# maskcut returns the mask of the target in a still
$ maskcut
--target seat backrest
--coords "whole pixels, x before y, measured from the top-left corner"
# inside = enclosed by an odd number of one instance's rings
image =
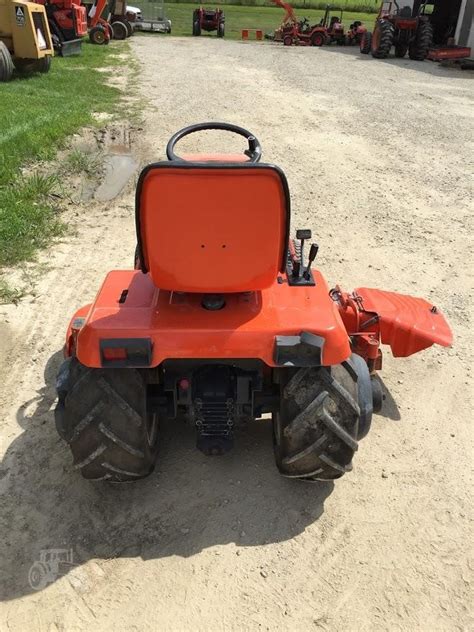
[[[206,293],[225,293],[260,290],[267,288],[274,282],[278,272],[285,269],[290,219],[290,202],[287,181],[282,171],[275,166],[249,163],[237,164],[200,164],[184,162],[164,162],[150,165],[143,170],[138,181],[136,200],[136,219],[138,243],[142,270],[149,273],[156,287],[167,290]]]

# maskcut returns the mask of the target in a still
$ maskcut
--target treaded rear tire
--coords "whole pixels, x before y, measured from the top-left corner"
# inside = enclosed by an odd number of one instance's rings
[[[13,61],[10,53],[4,42],[0,41],[0,82],[7,82],[11,80],[14,69]]]
[[[117,20],[111,23],[113,35],[113,39],[118,40],[125,40],[129,36],[129,32],[127,26],[122,20]]]
[[[369,54],[371,50],[372,40],[372,33],[368,31],[367,32],[363,34],[361,39],[360,42],[360,52],[363,54]]]
[[[409,55],[410,59],[418,61],[424,61],[426,58],[433,41],[433,28],[430,22],[426,21],[420,21],[416,34],[415,41],[409,48]]]
[[[311,46],[321,47],[322,46],[326,43],[325,40],[324,34],[321,32],[315,32],[311,37]]]
[[[108,480],[114,482],[122,482],[136,480],[150,474],[154,467],[158,445],[157,437],[158,433],[157,417],[146,412],[146,382],[142,373],[136,369],[95,369],[84,366],[75,358],[68,358],[61,367],[57,379],[58,402],[55,412],[56,427],[59,434],[69,445],[74,459],[74,469],[80,470],[84,478],[91,480]]]
[[[383,19],[377,21],[372,38],[372,48],[371,53],[374,58],[383,59],[387,58],[389,56],[393,43],[395,30],[392,24],[388,21]],[[377,44],[377,37],[378,39],[378,46]],[[375,49],[374,46],[377,46]]]
[[[347,361],[337,366],[281,370],[280,376],[280,411],[274,415],[274,441],[276,464],[281,474],[288,477],[315,480],[333,480],[352,470],[352,458],[358,447],[358,440],[368,433],[372,414],[371,390],[369,403],[362,397],[361,386],[364,380],[370,379],[367,367],[363,366],[364,375],[356,373],[361,370],[361,358],[353,356]]]

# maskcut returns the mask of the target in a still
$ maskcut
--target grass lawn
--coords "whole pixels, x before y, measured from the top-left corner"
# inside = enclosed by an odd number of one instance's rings
[[[42,75],[15,76],[10,83],[2,84],[0,104],[0,266],[12,265],[31,258],[37,249],[47,244],[51,238],[61,232],[62,225],[51,194],[58,185],[56,174],[38,175],[28,168],[36,161],[53,158],[58,148],[64,146],[66,137],[81,127],[94,122],[93,112],[113,113],[120,96],[120,91],[104,84],[104,74],[97,69],[124,63],[116,55],[126,50],[123,42],[106,46],[93,46],[84,40],[82,56],[65,58],[58,57],[53,59],[50,73]],[[0,297],[6,293],[2,291],[4,284],[0,283]]]
[[[240,39],[242,28],[257,28],[262,29],[266,32],[273,31],[279,26],[284,16],[284,11],[278,7],[270,6],[248,6],[226,5],[224,8],[226,23],[225,37],[231,39]],[[166,3],[166,16],[172,20],[172,35],[192,35],[192,14],[197,4],[171,3]],[[355,20],[359,20],[372,27],[375,18],[374,14],[364,13],[344,12],[343,21],[347,28]],[[323,10],[302,8],[303,9],[294,9],[298,18],[307,17],[311,24],[318,23],[324,14]],[[152,17],[157,15],[153,3],[143,2],[139,4],[144,16]],[[207,34],[203,32],[203,36],[217,37],[215,32]],[[203,5],[207,7],[215,7],[215,3],[210,2]],[[148,36],[159,37],[155,33]]]

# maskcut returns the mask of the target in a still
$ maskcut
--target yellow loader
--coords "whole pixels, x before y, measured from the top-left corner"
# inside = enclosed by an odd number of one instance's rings
[[[10,81],[15,68],[22,72],[48,72],[53,54],[53,47],[46,12],[44,6],[32,2],[20,0],[0,0],[0,82]]]

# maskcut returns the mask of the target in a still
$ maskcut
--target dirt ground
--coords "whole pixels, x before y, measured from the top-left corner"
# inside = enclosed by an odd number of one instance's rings
[[[471,183],[472,75],[426,63],[395,60],[383,62],[361,56],[354,50],[290,48],[200,38],[135,37],[131,46],[141,65],[138,92],[144,111],[142,130],[124,131],[115,142],[129,147],[139,164],[164,157],[164,145],[173,131],[189,123],[214,119],[234,122],[252,130],[263,143],[264,158],[281,166],[288,176],[293,202],[293,228],[310,227],[320,246],[319,265],[331,284],[340,283],[347,289],[363,284],[427,297],[446,313],[455,332],[453,349],[433,348],[412,358],[395,360],[386,352],[383,374],[387,400],[357,454],[354,471],[334,484],[303,484],[280,478],[274,466],[269,421],[256,422],[238,435],[233,453],[213,460],[196,451],[192,429],[166,425],[156,472],[145,481],[119,487],[83,481],[72,468],[69,451],[58,437],[53,424],[54,380],[68,318],[77,307],[90,301],[108,269],[130,267],[134,248],[133,181],[115,201],[71,204],[66,216],[75,230],[30,269],[34,291],[18,305],[0,306],[1,365],[0,506],[2,542],[0,552],[0,631],[153,630],[260,630],[474,630],[469,608],[474,565],[469,559],[472,530],[472,327],[472,228]],[[34,591],[29,582],[29,571],[44,550],[61,549],[71,563],[52,568],[49,586]],[[223,142],[206,139],[206,149]]]

